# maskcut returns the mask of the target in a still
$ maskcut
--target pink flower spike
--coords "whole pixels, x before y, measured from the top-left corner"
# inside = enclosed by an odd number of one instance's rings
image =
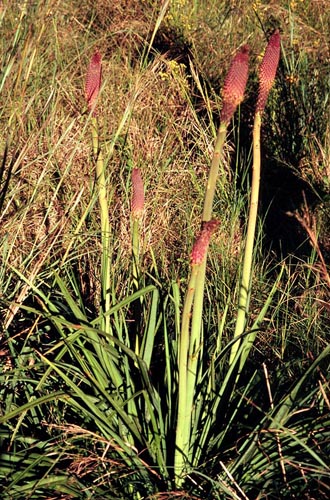
[[[132,218],[136,220],[141,219],[144,209],[144,187],[140,169],[135,167],[132,171],[132,187],[133,195],[132,193],[131,212]]]
[[[259,69],[259,91],[256,110],[258,112],[263,112],[268,98],[269,93],[273,85],[279,61],[280,55],[280,34],[278,29],[272,35],[269,40],[264,56]]]
[[[223,105],[220,118],[222,123],[228,124],[232,118],[238,105],[243,101],[245,89],[248,77],[249,53],[249,48],[247,45],[243,45],[233,59],[225,80],[222,93],[223,97]]]
[[[90,62],[87,73],[85,89],[85,95],[89,111],[94,110],[101,85],[101,77],[102,73],[101,60],[101,55],[99,51],[96,51],[93,55]]]
[[[214,220],[208,221],[203,223],[202,229],[198,235],[193,246],[191,253],[191,265],[198,265],[202,263],[206,255],[210,240],[211,237],[218,227],[220,223],[219,221],[212,219]]]

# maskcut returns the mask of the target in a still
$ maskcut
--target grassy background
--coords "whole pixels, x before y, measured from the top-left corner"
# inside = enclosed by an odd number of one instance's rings
[[[317,357],[326,351],[329,342],[330,172],[330,41],[330,15],[326,1],[220,2],[215,0],[158,2],[133,0],[68,2],[41,0],[1,4],[1,128],[0,227],[1,397],[1,478],[4,498],[45,498],[175,498],[297,498],[327,498],[329,493],[329,406],[328,356],[324,356],[313,372],[308,371]],[[111,331],[133,349],[131,322],[142,336],[153,328],[154,342],[149,371],[162,403],[176,398],[161,385],[172,347],[175,351],[180,311],[189,273],[189,253],[200,224],[205,187],[221,108],[221,88],[232,57],[244,42],[251,47],[250,78],[245,100],[235,118],[226,146],[223,167],[225,186],[220,183],[213,211],[222,224],[211,242],[205,298],[204,325],[209,362],[218,341],[223,348],[232,338],[237,305],[238,283],[246,223],[251,163],[251,139],[257,80],[256,72],[268,35],[278,26],[282,34],[282,54],[276,82],[269,99],[262,129],[262,191],[249,323],[252,328],[276,283],[276,289],[251,352],[243,383],[235,391],[230,416],[218,421],[226,431],[219,446],[213,442],[180,492],[176,490],[171,471],[171,436],[166,437],[168,466],[163,469],[142,440],[131,441],[120,429],[122,445],[111,446],[111,432],[78,406],[79,388],[91,397],[90,405],[111,419],[106,393],[108,372],[102,373],[104,358],[115,356],[112,345],[94,349],[95,337],[76,345],[77,324],[97,329],[100,312],[101,254],[99,214],[96,199],[89,119],[84,96],[86,69],[95,48],[103,54],[103,84],[97,111],[107,175],[111,228],[111,293],[114,306],[133,294],[131,270],[130,170],[140,167],[145,185],[146,206],[141,231],[141,297],[146,286],[157,287],[137,304],[132,300],[113,316]],[[276,410],[302,379],[304,385],[279,443],[273,430]],[[248,436],[255,431],[261,452],[249,471]],[[104,381],[103,400],[87,379],[91,365],[97,382]],[[226,357],[219,361],[218,383],[223,382]],[[171,430],[172,412],[163,426]],[[45,398],[39,405],[32,405],[33,398]]]

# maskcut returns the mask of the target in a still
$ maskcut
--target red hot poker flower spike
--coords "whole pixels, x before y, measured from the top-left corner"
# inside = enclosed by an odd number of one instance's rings
[[[93,55],[90,62],[87,74],[86,80],[85,91],[85,95],[87,102],[88,108],[90,111],[95,108],[96,102],[101,85],[101,76],[102,72],[101,63],[101,55],[99,51],[96,51]]]
[[[222,95],[223,93],[223,105],[220,118],[222,123],[228,124],[232,118],[238,105],[243,101],[245,89],[248,77],[249,53],[249,46],[244,45],[233,59],[225,80]]]
[[[131,206],[131,213],[133,218],[137,220],[141,218],[143,214],[144,206],[144,187],[140,169],[135,167],[132,171],[132,190],[133,190]]]
[[[208,221],[203,223],[202,229],[197,237],[192,249],[191,254],[191,265],[198,265],[202,263],[206,255],[207,250],[209,245],[210,239],[212,235],[215,231],[219,225],[219,221],[212,219],[214,220]]]
[[[259,112],[263,112],[270,91],[273,85],[279,61],[280,55],[280,35],[277,29],[272,35],[269,40],[264,56],[259,69],[259,91],[256,110]]]

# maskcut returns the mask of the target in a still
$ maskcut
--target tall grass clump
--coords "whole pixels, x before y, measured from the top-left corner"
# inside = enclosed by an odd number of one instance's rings
[[[316,244],[309,263],[293,270],[287,261],[276,263],[262,254],[262,223],[258,224],[259,190],[262,173],[262,122],[279,63],[281,38],[278,30],[271,35],[258,71],[259,91],[251,97],[255,101],[251,187],[233,185],[226,163],[237,147],[234,121],[247,93],[251,50],[244,43],[234,56],[224,79],[218,132],[212,136],[189,96],[191,80],[183,67],[154,52],[153,45],[171,2],[164,2],[133,62],[127,54],[121,59],[105,50],[109,39],[88,43],[83,53],[91,57],[77,80],[85,99],[78,117],[66,101],[72,115],[62,138],[40,158],[48,158],[46,166],[56,171],[52,177],[44,166],[28,207],[37,202],[40,183],[47,178],[52,204],[68,205],[55,225],[49,224],[44,237],[34,241],[25,256],[17,256],[7,242],[12,203],[20,209],[22,227],[30,214],[15,201],[19,194],[16,181],[33,152],[28,145],[15,157],[8,141],[2,161],[0,202],[7,231],[1,231],[1,303],[3,335],[0,354],[3,361],[0,376],[0,477],[2,498],[120,498],[127,499],[188,498],[241,499],[264,498],[325,498],[329,491],[329,344],[320,335],[320,324],[325,325],[326,307],[312,300],[312,288],[329,293],[325,259],[322,276],[315,265],[319,255]],[[169,269],[163,269],[168,245],[162,216],[175,197],[180,199],[180,210],[167,225],[181,228],[177,237],[184,249]],[[240,228],[240,251],[233,257],[227,242],[230,224]],[[64,103],[55,97],[44,125],[48,135]],[[210,98],[192,61],[191,76],[198,84],[208,108],[207,117],[212,119]],[[239,206],[220,211],[218,201],[234,191]],[[65,169],[55,169],[63,140],[66,148],[73,143],[72,155],[65,155]],[[183,174],[174,162],[182,154],[190,182],[182,182]],[[299,341],[305,350],[308,335],[308,355],[302,361],[297,354]],[[64,188],[78,176],[78,190],[69,194]],[[190,165],[192,158],[197,162],[205,140],[200,171]],[[237,161],[235,167],[242,177],[249,166]],[[180,101],[185,107],[174,125],[170,121],[177,116]],[[127,69],[124,80],[112,67]],[[154,115],[153,99],[159,99],[159,114]],[[137,117],[149,116],[144,130]],[[36,142],[44,146],[42,131],[38,131]],[[173,185],[165,192],[162,176]],[[111,92],[111,70],[117,79]],[[126,23],[117,28],[122,38]],[[155,82],[165,95],[155,92]],[[167,102],[174,87],[174,98]],[[247,211],[242,200],[249,200]],[[194,3],[196,16],[200,4]]]

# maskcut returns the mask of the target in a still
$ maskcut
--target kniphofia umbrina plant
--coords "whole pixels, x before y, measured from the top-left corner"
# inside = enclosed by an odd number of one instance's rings
[[[221,121],[217,136],[206,189],[202,219],[202,229],[193,247],[191,256],[192,268],[183,310],[178,355],[179,386],[178,413],[176,431],[175,456],[175,476],[177,485],[182,484],[184,472],[188,470],[194,461],[193,453],[197,412],[195,399],[196,395],[196,388],[200,381],[198,368],[203,357],[203,340],[202,317],[207,251],[211,235],[217,229],[219,222],[212,220],[213,203],[221,160],[228,127],[238,105],[242,102],[248,75],[249,51],[245,44],[234,57],[225,80],[223,94],[223,105],[221,115]]]

